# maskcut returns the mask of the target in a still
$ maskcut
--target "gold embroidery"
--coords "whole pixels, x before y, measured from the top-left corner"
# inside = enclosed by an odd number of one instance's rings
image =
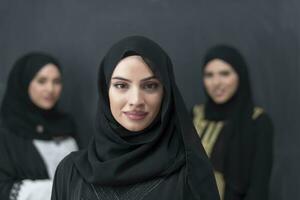
[[[258,118],[264,111],[263,109],[259,107],[255,107],[252,115],[252,119],[254,120]]]
[[[225,185],[225,181],[222,173],[218,172],[219,171],[214,171],[215,178],[216,180],[217,186],[221,200],[225,199],[224,198]]]
[[[204,105],[196,105],[193,109],[194,118],[193,119],[194,125],[200,138],[201,138],[202,144],[208,156],[210,157],[214,146],[221,131],[225,123],[221,122],[217,122],[209,121],[205,120],[204,111]],[[221,199],[222,200],[224,199],[225,181],[222,173],[218,172],[219,171],[214,171],[214,173],[218,189]],[[264,111],[263,109],[259,107],[255,107],[253,111],[252,118],[254,120],[258,118]]]

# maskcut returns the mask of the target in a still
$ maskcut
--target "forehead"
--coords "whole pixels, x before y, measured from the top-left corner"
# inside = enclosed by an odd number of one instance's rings
[[[214,59],[212,60],[206,64],[205,69],[204,69],[207,73],[207,71],[216,72],[218,71],[231,70],[229,71],[233,70],[234,72],[234,69],[230,64],[225,61],[221,59]]]
[[[51,77],[54,76],[59,76],[60,74],[60,72],[57,66],[51,63],[45,65],[37,72],[36,77],[43,76]]]
[[[112,77],[119,76],[126,78],[143,78],[151,76],[153,76],[153,73],[149,66],[147,65],[141,56],[133,55],[135,56],[130,56],[126,57],[119,62],[115,68],[113,72]]]

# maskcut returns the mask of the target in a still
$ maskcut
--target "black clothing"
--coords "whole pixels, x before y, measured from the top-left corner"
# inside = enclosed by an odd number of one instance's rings
[[[216,123],[225,123],[220,125],[222,130],[217,139],[210,156],[211,161],[215,169],[223,174],[225,179],[225,196],[224,200],[260,200],[258,199],[266,200],[268,197],[268,184],[270,176],[272,163],[272,154],[273,128],[270,120],[265,113],[255,121],[252,116],[255,109],[249,79],[246,62],[238,50],[232,47],[224,45],[219,45],[210,49],[205,56],[202,71],[204,72],[205,68],[209,62],[215,59],[219,59],[229,64],[238,75],[238,88],[234,95],[226,102],[222,104],[215,103],[205,90],[207,101],[203,109],[204,120]],[[201,124],[200,120],[196,121],[197,115],[194,115],[194,122],[195,126]],[[257,165],[261,165],[261,169],[256,171]],[[263,144],[265,149],[260,149]],[[259,177],[263,171],[264,175]],[[252,181],[257,178],[259,181]],[[250,190],[250,183],[252,186]]]
[[[84,182],[99,188],[107,187],[116,192],[119,187],[129,188],[134,185],[141,186],[150,182],[163,179],[160,185],[148,194],[144,193],[143,199],[156,199],[160,197],[164,199],[199,199],[203,200],[208,199],[212,200],[219,199],[216,188],[211,167],[191,122],[181,96],[177,88],[172,70],[171,60],[158,44],[144,37],[132,36],[124,39],[113,46],[101,62],[98,79],[99,93],[98,115],[96,120],[98,132],[92,140],[87,150],[72,154],[61,165],[58,169],[52,195],[52,200],[69,200],[71,193],[76,192],[78,200],[82,196],[86,186],[81,189],[72,191],[73,184]],[[130,132],[120,125],[112,116],[109,105],[108,90],[113,71],[120,60],[129,55],[140,55],[148,65],[164,87],[164,94],[160,112],[150,126],[140,132]],[[75,170],[69,171],[67,165]],[[135,199],[133,195],[127,199]]]
[[[50,63],[55,64],[59,70],[61,70],[57,61],[53,58],[42,53],[31,53],[24,56],[17,61],[10,73],[4,98],[1,107],[0,130],[0,199],[8,200],[13,185],[26,179],[34,180],[41,179],[49,179],[48,171],[42,156],[34,145],[32,140],[45,140],[49,141],[55,138],[63,138],[73,136],[75,129],[73,121],[69,116],[59,111],[56,106],[49,110],[43,110],[32,103],[28,94],[28,88],[31,81],[41,68]]]
[[[22,137],[32,139],[40,139],[49,140],[53,137],[66,135],[74,133],[74,124],[72,119],[67,115],[59,111],[56,106],[49,110],[44,110],[38,107],[31,101],[28,93],[28,89],[31,81],[41,68],[48,64],[53,64],[58,68],[61,74],[61,68],[58,62],[50,56],[43,53],[30,53],[25,55],[16,61],[10,73],[1,107],[1,120],[4,125],[16,134]]]

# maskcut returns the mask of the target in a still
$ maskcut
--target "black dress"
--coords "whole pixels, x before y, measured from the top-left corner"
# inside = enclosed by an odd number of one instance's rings
[[[170,177],[159,178],[146,182],[142,183],[138,183],[133,185],[115,187],[107,186],[101,186],[96,184],[88,183],[84,181],[74,165],[71,157],[82,152],[75,152],[74,155],[70,155],[65,158],[58,167],[52,195],[52,200],[62,200],[60,199],[69,200],[135,200],[170,199],[178,199],[178,190],[180,179],[184,179],[183,174],[184,169],[179,169],[180,171],[175,174],[168,176]]]
[[[7,86],[0,111],[0,200],[13,200],[22,198],[39,199],[49,199],[51,195],[52,180],[56,168],[58,164],[66,155],[72,151],[77,150],[78,147],[74,138],[75,134],[75,125],[73,119],[68,115],[58,109],[56,104],[49,110],[38,107],[31,99],[29,95],[28,89],[31,82],[39,71],[46,65],[50,63],[54,65],[61,73],[61,68],[57,60],[49,55],[38,52],[33,52],[25,55],[16,61],[9,75]]]
[[[269,117],[261,108],[257,107],[254,110],[252,117],[253,121],[253,130],[251,138],[248,142],[251,146],[255,146],[253,154],[251,157],[251,166],[249,166],[249,174],[251,174],[246,193],[240,194],[228,183],[226,178],[232,176],[232,171],[228,170],[233,167],[236,163],[231,161],[226,154],[230,154],[230,150],[231,141],[226,139],[227,129],[228,122],[224,121],[219,121],[207,120],[205,117],[203,105],[196,105],[193,109],[194,118],[193,121],[198,134],[207,153],[210,158],[214,157],[214,171],[221,199],[229,200],[254,199],[267,199],[269,187],[268,186],[271,173],[272,159],[272,143],[273,127]]]
[[[92,139],[86,150],[70,154],[59,166],[56,172],[52,193],[52,200],[111,200],[115,199],[130,200],[171,200],[175,199],[182,200],[218,200],[219,198],[211,166],[192,123],[174,79],[171,60],[161,47],[150,39],[140,36],[131,36],[120,41],[112,47],[101,62],[98,79],[99,99],[96,121],[97,132]],[[152,71],[155,76],[161,83],[164,89],[163,98],[159,113],[149,126],[139,132],[132,132],[126,129],[115,120],[111,113],[108,94],[111,77],[116,66],[123,58],[132,55],[137,55],[142,58]]]

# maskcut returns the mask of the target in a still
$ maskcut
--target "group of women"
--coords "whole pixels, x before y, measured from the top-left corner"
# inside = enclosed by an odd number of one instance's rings
[[[101,200],[150,200],[154,199],[209,200],[268,200],[268,185],[272,163],[272,123],[262,108],[256,107],[253,101],[246,63],[241,54],[233,47],[222,45],[215,46],[207,52],[202,65],[202,80],[207,100],[205,104],[200,104],[193,107],[193,119],[185,107],[183,99],[176,85],[171,60],[165,51],[154,41],[142,36],[131,36],[121,40],[111,47],[101,62],[98,77],[98,89],[99,97],[96,120],[96,133],[92,138],[87,148],[78,151],[75,126],[72,118],[57,108],[63,85],[61,65],[51,56],[41,53],[30,53],[17,60],[10,73],[1,107],[0,144],[0,199],[7,200]]]

